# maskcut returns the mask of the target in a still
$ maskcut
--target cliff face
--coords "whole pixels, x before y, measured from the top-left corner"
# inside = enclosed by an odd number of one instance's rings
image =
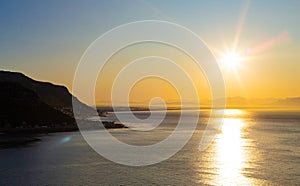
[[[50,127],[72,125],[76,125],[72,112],[72,94],[70,94],[66,87],[60,86],[45,82],[36,81],[28,77],[23,74],[14,72],[0,71],[0,127],[21,127],[46,126]],[[88,110],[89,107],[81,103],[75,97],[75,100]],[[69,112],[63,112],[67,110]]]
[[[67,125],[71,125],[74,123],[74,119],[70,116],[66,115],[43,102],[35,92],[29,89],[28,89],[17,83],[7,82],[0,82],[0,119],[0,127],[13,127],[11,128],[19,127],[23,127],[28,128],[36,126],[46,126],[51,127]]]
[[[6,82],[15,83],[19,84],[25,88],[31,90],[36,93],[41,100],[45,103],[53,107],[72,107],[72,96],[68,91],[66,87],[52,84],[52,83],[36,81],[28,77],[21,73],[16,72],[0,71],[0,82]]]

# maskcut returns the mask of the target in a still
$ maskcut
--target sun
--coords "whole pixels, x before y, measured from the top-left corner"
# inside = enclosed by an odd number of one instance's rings
[[[226,52],[228,53],[224,53],[222,57],[222,63],[227,69],[236,70],[236,68],[240,65],[241,61],[241,58],[239,54],[235,52]]]

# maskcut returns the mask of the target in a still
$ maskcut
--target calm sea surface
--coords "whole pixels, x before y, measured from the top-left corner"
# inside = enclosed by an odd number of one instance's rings
[[[61,133],[51,134],[41,137],[42,140],[24,147],[0,149],[0,185],[300,185],[300,111],[258,110],[226,110],[224,122],[221,132],[217,133],[216,140],[202,153],[198,149],[202,133],[208,118],[208,111],[201,111],[198,127],[190,141],[184,148],[171,158],[158,164],[142,167],[131,167],[117,164],[105,159],[92,150],[84,140],[79,132]],[[109,131],[120,140],[133,145],[147,145],[155,143],[163,139],[170,134],[176,125],[180,115],[178,111],[170,111],[160,127],[151,132],[128,133],[128,129],[116,129]],[[135,112],[137,117],[144,118],[148,116],[148,112]],[[135,127],[140,124],[128,122],[128,126]],[[108,120],[115,119],[114,114],[109,114]],[[124,117],[129,113],[123,112]]]

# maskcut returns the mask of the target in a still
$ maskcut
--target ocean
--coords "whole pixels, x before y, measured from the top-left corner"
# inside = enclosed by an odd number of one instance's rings
[[[221,130],[217,134],[213,143],[204,151],[199,151],[199,144],[209,116],[209,110],[201,110],[197,128],[189,142],[177,153],[170,158],[157,164],[139,167],[133,167],[117,164],[106,159],[95,152],[85,141],[79,132],[56,133],[40,136],[41,140],[22,147],[4,148],[0,150],[0,185],[300,185],[300,111],[294,110],[249,110],[227,109]],[[176,126],[180,115],[179,110],[168,111],[165,119],[156,130],[144,132],[127,132],[131,129],[109,129],[110,133],[119,140],[132,145],[150,145],[156,143],[170,135]],[[125,124],[132,128],[139,127],[148,127],[151,123],[138,124],[130,121]],[[145,111],[135,111],[134,114],[139,118],[148,118],[149,112]],[[116,120],[114,113],[109,113],[105,120]],[[129,113],[124,111],[119,113],[126,117]]]

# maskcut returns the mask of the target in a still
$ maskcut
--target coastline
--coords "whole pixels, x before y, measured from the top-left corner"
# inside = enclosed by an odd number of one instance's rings
[[[7,148],[23,146],[27,145],[34,142],[41,141],[40,136],[42,135],[46,135],[50,133],[71,132],[79,131],[77,125],[75,125],[70,126],[49,127],[27,128],[0,128],[0,149],[3,148]],[[103,122],[102,122],[105,129],[122,129],[129,128],[125,125],[120,123],[116,123],[113,121],[105,121]],[[84,122],[87,122],[94,125],[98,124],[98,122],[85,120]]]

